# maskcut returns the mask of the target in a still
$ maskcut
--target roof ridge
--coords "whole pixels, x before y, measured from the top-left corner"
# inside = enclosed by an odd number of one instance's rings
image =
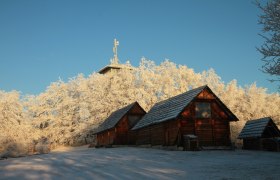
[[[274,123],[271,117],[265,117],[256,119],[250,120],[248,120],[241,131],[238,137],[240,139],[251,137],[261,137],[268,124],[271,122],[274,124]]]
[[[141,107],[137,101],[134,101],[134,102],[127,105],[117,110],[116,110],[109,115],[103,122],[103,123],[100,124],[95,133],[97,133],[110,129],[115,126],[124,115],[133,107],[134,107],[135,104],[137,104]],[[113,117],[116,116],[118,117]]]
[[[249,122],[254,122],[264,120],[271,120],[273,118],[269,117],[262,117],[264,118],[252,119],[247,121],[246,123]]]
[[[156,103],[155,104],[153,107],[157,104],[163,103],[165,101],[171,100],[177,98],[175,97],[181,96],[185,94],[192,92],[190,91],[195,91],[201,88],[202,89],[201,92],[205,87],[209,87],[206,85],[202,86],[200,86],[196,88],[194,88],[190,90],[184,92],[180,94],[178,94],[172,97],[166,99],[158,102]]]
[[[164,100],[156,103],[154,105],[149,111],[146,115],[144,115],[142,119],[131,129],[134,130],[147,126],[171,119],[176,118],[187,105],[200,93],[207,87],[209,86],[205,85],[190,90]],[[166,114],[163,118],[162,114]]]

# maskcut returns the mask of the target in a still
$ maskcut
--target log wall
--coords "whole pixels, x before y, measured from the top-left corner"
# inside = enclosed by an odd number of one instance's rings
[[[101,133],[98,133],[97,136],[97,146],[103,146],[112,145],[116,136],[115,130],[113,129],[105,131]]]
[[[119,145],[131,145],[136,143],[136,133],[132,131],[131,130],[131,129],[141,118],[145,113],[145,111],[139,106],[134,106],[126,115],[121,118],[115,127],[105,131],[97,134],[97,146]]]
[[[169,146],[176,145],[182,145],[182,139],[184,135],[191,134],[198,136],[199,144],[201,146],[227,146],[231,145],[230,135],[230,131],[229,118],[226,112],[216,99],[215,96],[207,91],[203,91],[202,93],[198,95],[196,99],[187,106],[176,119],[171,120],[159,123],[159,124],[148,126],[137,130],[137,144],[165,145]],[[204,102],[210,103],[211,110],[211,114],[210,118],[196,118],[196,103]]]

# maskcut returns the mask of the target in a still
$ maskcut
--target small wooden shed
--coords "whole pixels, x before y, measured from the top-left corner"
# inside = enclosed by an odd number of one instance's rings
[[[135,144],[135,133],[131,132],[131,128],[146,114],[145,110],[140,106],[138,102],[135,102],[114,112],[101,124],[95,132],[97,142],[97,146],[124,145]]]
[[[186,135],[192,135],[197,138],[199,147],[211,147],[224,146],[231,147],[230,130],[230,121],[238,121],[238,119],[226,106],[212,91],[207,85],[206,85],[186,92],[166,100],[156,103],[146,115],[137,123],[133,129],[137,132],[137,139],[136,143],[139,145],[152,145],[175,146],[173,145],[183,146],[184,142],[184,137],[189,137]]]
[[[263,150],[276,151],[280,151],[280,132],[277,126],[270,117],[266,117],[264,118],[247,121],[238,138],[243,140],[243,149],[252,150]]]

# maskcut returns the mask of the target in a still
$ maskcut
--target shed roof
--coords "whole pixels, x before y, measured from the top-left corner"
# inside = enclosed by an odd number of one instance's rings
[[[266,117],[264,118],[263,118],[247,121],[241,132],[238,137],[239,139],[248,138],[255,138],[262,137],[263,134],[265,130],[268,126],[270,124],[271,124],[279,135],[280,135],[280,132],[278,128],[270,117]]]
[[[204,89],[208,89],[209,91],[215,95],[207,85],[206,85],[191,90],[173,97],[163,101],[156,103],[146,115],[136,124],[132,130],[134,130],[142,128],[150,125],[155,124],[169,120],[173,119],[180,115],[180,114],[184,109],[186,107],[194,100],[194,98],[198,96]],[[234,119],[238,120],[234,114],[230,112],[230,110],[215,96],[220,103],[220,104],[224,106],[230,115],[232,115]]]
[[[116,126],[117,124],[122,118],[125,115],[135,106],[138,105],[136,106],[142,107],[137,103],[139,102],[135,102],[122,108],[113,112],[97,129],[94,133],[95,134],[99,133],[112,128]],[[145,112],[144,109],[143,111]]]

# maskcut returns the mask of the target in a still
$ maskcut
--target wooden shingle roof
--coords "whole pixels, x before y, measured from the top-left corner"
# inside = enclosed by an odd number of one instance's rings
[[[156,103],[146,115],[136,124],[132,130],[140,129],[140,128],[154,124],[155,124],[171,119],[176,118],[181,111],[205,88],[208,86],[202,86],[197,88],[196,88],[179,95],[173,97],[169,99]]]
[[[180,115],[180,114],[184,109],[186,107],[205,89],[208,89],[216,98],[219,104],[222,105],[227,112],[231,118],[231,120],[233,120],[237,121],[238,119],[222,102],[211,90],[207,85],[206,85],[199,87],[186,92],[173,97],[163,101],[156,103],[146,115],[134,126],[132,130],[134,130],[142,128],[153,124],[157,124],[168,120],[174,119]]]
[[[191,90],[173,97],[163,101],[156,103],[146,115],[136,124],[132,130],[134,130],[142,128],[150,125],[155,124],[176,118],[191,101],[196,97],[206,88],[207,88],[211,91],[209,87],[206,85]]]
[[[117,124],[122,118],[125,115],[136,105],[141,106],[137,103],[139,102],[135,102],[122,108],[118,110],[117,110],[110,115],[97,129],[94,133],[95,134],[102,132],[106,130],[108,130],[115,127]]]
[[[277,134],[278,133],[280,136],[280,132],[279,130],[270,117],[264,117],[266,118],[262,118],[254,120],[247,121],[244,127],[238,137],[239,139],[248,138],[257,138],[262,137],[263,134],[265,130],[268,126],[269,124],[273,126]]]

